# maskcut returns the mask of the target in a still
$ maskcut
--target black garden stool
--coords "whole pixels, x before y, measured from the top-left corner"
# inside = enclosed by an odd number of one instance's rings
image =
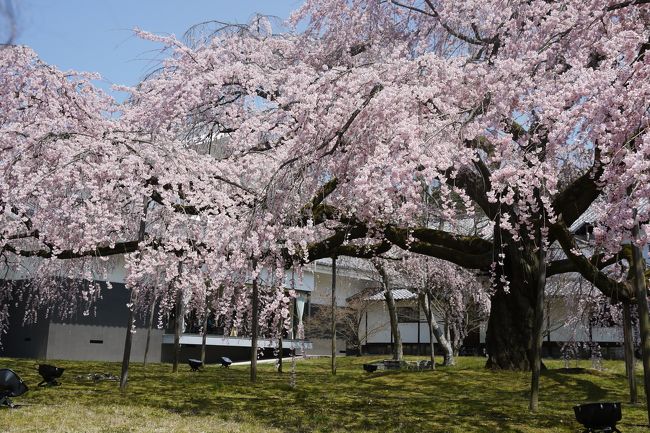
[[[621,402],[602,402],[600,403],[592,403],[574,406],[575,417],[585,428],[584,433],[591,432],[591,433],[600,432],[615,432],[622,433],[616,427],[617,422],[622,419]]]
[[[191,369],[191,371],[199,371],[203,366],[203,362],[199,360],[195,359],[188,359],[188,363]]]
[[[15,407],[9,397],[17,397],[22,395],[28,391],[28,387],[26,385],[14,371],[10,369],[0,369],[0,406],[7,406],[11,408]]]
[[[56,380],[63,375],[64,369],[52,365],[46,364],[37,364],[38,369],[38,373],[42,376],[43,380],[37,386],[57,386],[61,383]]]
[[[222,366],[227,368],[232,364],[232,360],[230,358],[226,357],[221,357],[219,360],[219,362]]]

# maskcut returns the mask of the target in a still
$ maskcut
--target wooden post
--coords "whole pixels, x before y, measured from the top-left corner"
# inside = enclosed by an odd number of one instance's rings
[[[336,376],[336,257],[332,257],[332,273],[331,310],[331,334],[332,338],[331,345],[331,373]]]
[[[635,363],[633,341],[633,335],[630,305],[628,301],[622,302],[623,312],[624,349],[626,372],[628,383],[630,398],[630,403],[635,404],[638,402],[638,395],[636,383],[635,371],[634,367]]]
[[[644,260],[641,249],[634,243],[639,237],[639,226],[637,222],[632,229],[632,237],[631,241],[632,249],[632,267],[634,278],[635,297],[637,302],[637,308],[639,319],[644,377],[644,389],[646,397],[646,407],[648,415],[648,420],[650,424],[650,320],[647,296],[646,280],[644,273]],[[636,209],[634,213],[636,215]]]

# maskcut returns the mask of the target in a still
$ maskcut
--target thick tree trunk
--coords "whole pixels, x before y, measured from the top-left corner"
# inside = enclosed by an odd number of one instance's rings
[[[530,369],[529,356],[533,338],[531,321],[533,314],[533,309],[529,299],[521,293],[522,289],[515,284],[510,286],[510,293],[497,292],[492,298],[491,308],[486,336],[486,345],[488,356],[486,367],[494,369],[521,370],[526,371]]]
[[[646,281],[644,273],[644,260],[641,249],[633,242],[639,238],[639,227],[637,222],[632,230],[632,264],[634,275],[635,296],[637,301],[637,306],[639,319],[644,377],[644,389],[646,397],[646,407],[648,415],[648,420],[650,424],[650,318],[647,297],[647,292]]]
[[[491,300],[491,307],[486,336],[486,345],[488,356],[486,367],[496,369],[529,371],[532,365],[534,338],[534,326],[536,294],[539,277],[539,259],[535,251],[535,246],[521,242],[516,243],[510,242],[504,251],[506,256],[503,260],[503,266],[498,266],[496,275],[497,289]],[[502,275],[506,279],[508,286],[501,282]]]
[[[331,373],[336,376],[336,306],[336,281],[337,277],[336,272],[336,256],[332,260],[332,279],[331,302],[331,334],[332,338],[331,343]]]
[[[250,374],[250,378],[251,382],[256,382],[257,378],[257,357],[258,343],[259,317],[259,290],[257,280],[255,277],[252,284],[252,314],[251,333]],[[255,267],[254,263],[253,267]]]
[[[537,281],[537,291],[535,300],[532,357],[531,392],[529,406],[530,410],[534,412],[538,410],[539,398],[539,385],[541,369],[541,353],[543,341],[544,313],[544,295],[546,280],[545,251],[542,245],[539,246],[539,271]]]
[[[635,370],[634,366],[635,364],[633,340],[633,332],[630,307],[629,302],[622,302],[623,312],[624,347],[626,374],[628,383],[630,398],[630,403],[635,404],[638,402],[638,395],[636,383]]]

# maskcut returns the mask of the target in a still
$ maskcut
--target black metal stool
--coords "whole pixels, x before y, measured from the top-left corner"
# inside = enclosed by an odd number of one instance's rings
[[[12,369],[0,369],[0,406],[7,406],[11,408],[15,407],[9,397],[17,397],[22,395],[28,391],[28,387]]]
[[[43,380],[37,386],[57,386],[61,383],[55,380],[62,376],[65,369],[51,365],[45,364],[38,364],[38,373],[42,376]]]
[[[622,419],[621,402],[602,402],[600,403],[591,403],[574,406],[574,411],[576,419],[585,427],[585,433],[606,432],[615,432],[622,433],[616,427],[616,423]]]
[[[195,359],[188,359],[188,363],[191,369],[191,371],[199,371],[203,366],[203,362],[199,360]]]

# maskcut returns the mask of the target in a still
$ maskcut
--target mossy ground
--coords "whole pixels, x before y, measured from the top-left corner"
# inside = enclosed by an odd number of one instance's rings
[[[559,361],[545,361],[550,370],[542,374],[540,411],[532,415],[527,408],[529,373],[485,370],[482,358],[461,358],[456,367],[439,367],[436,371],[364,373],[360,365],[378,358],[350,357],[338,359],[338,375],[330,375],[329,359],[306,360],[297,363],[296,388],[289,387],[290,366],[285,364],[285,373],[277,374],[272,364],[260,365],[259,380],[255,385],[249,382],[248,367],[241,366],[228,369],[210,365],[200,373],[193,373],[183,364],[179,373],[173,375],[169,364],[132,365],[128,390],[125,395],[119,393],[117,382],[76,380],[76,376],[95,372],[119,375],[120,364],[95,362],[47,361],[66,368],[60,387],[36,388],[39,379],[32,360],[0,358],[0,368],[12,368],[30,385],[30,391],[14,401],[23,406],[14,410],[0,409],[0,432],[234,432],[535,432],[582,432],[574,419],[572,405],[589,401],[628,401],[623,362],[606,361],[604,370],[570,374],[556,370],[563,366]],[[623,405],[623,421],[618,426],[624,432],[647,432],[644,405]],[[580,367],[590,367],[589,361],[581,361]]]

